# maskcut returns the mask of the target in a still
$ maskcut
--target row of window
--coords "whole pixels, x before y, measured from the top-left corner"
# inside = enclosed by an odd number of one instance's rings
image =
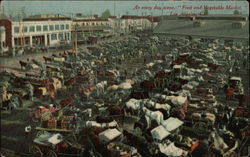
[[[51,34],[51,40],[59,40],[57,39],[62,40],[70,40],[70,36],[69,35],[71,34],[67,33],[64,34],[62,33],[57,34],[59,35],[55,34]]]
[[[108,26],[110,24],[108,23],[104,23],[106,24],[102,23],[93,23],[92,22],[92,26]],[[91,23],[82,23],[82,26],[90,26],[91,24]]]
[[[33,32],[37,31],[35,32],[47,31],[62,30],[64,30],[65,28],[65,26],[67,31],[68,29],[69,31],[69,24],[66,24],[66,26],[64,24],[60,24],[62,25],[42,25],[44,26],[39,25],[35,26],[37,27],[33,26],[29,26],[29,32]],[[27,26],[23,26],[22,28],[22,32],[26,32],[24,33],[28,32],[28,28]],[[14,31],[15,33],[19,33],[19,28],[17,25],[15,28],[14,26]]]

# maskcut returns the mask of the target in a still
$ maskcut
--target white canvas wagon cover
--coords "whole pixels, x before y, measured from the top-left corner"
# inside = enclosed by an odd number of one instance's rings
[[[122,134],[119,130],[115,129],[108,129],[102,132],[98,135],[100,139],[101,140],[105,142],[108,142],[113,140],[118,137]]]
[[[178,128],[182,125],[183,125],[183,121],[182,121],[177,118],[169,117],[171,118],[166,119],[168,120],[163,121],[162,125],[166,128],[167,132],[168,130],[169,132],[174,130]]]
[[[162,140],[167,137],[170,133],[161,125],[157,127],[152,130],[151,131],[152,137],[155,139]]]
[[[189,153],[186,151],[183,151],[185,150],[179,148],[174,145],[174,143],[170,143],[169,145],[161,144],[159,144],[159,148],[162,153],[170,157],[176,157],[185,156]]]
[[[61,134],[57,133],[58,134],[53,134],[48,132],[44,132],[46,133],[42,134],[38,137],[34,139],[34,142],[38,144],[45,145],[51,145],[49,144],[55,145],[61,142],[62,140],[63,142],[63,136]]]
[[[242,81],[241,80],[241,78],[239,77],[231,77],[230,80]]]

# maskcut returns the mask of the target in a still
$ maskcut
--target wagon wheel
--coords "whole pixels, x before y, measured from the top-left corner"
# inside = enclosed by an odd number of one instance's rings
[[[207,127],[206,123],[202,122],[196,122],[193,126],[193,127],[195,130],[196,134],[201,135],[207,134],[206,133],[205,131]]]
[[[56,153],[52,150],[50,150],[46,153],[46,157],[58,157]]]
[[[49,119],[52,115],[52,113],[50,112],[46,112],[42,114],[41,117],[41,121],[45,121]]]
[[[212,86],[213,93],[214,91],[216,93],[219,89],[219,87],[214,85],[215,86]]]
[[[43,155],[39,147],[34,145],[33,145],[29,147],[29,153],[34,157],[42,157]]]

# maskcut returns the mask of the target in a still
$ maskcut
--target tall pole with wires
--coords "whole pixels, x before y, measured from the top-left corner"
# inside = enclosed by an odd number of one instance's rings
[[[72,39],[73,39],[72,44],[72,52],[76,57],[77,55],[77,24],[74,25],[73,23],[72,28],[72,34],[73,32]]]
[[[116,14],[116,1],[114,0],[114,17]]]

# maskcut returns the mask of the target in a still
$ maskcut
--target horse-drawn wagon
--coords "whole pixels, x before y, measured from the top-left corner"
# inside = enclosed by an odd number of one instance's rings
[[[37,122],[40,120],[38,119],[44,120],[50,118],[52,116],[52,112],[54,112],[60,109],[55,106],[56,105],[51,104],[49,108],[43,107],[45,106],[40,106],[36,107],[32,110],[30,114],[32,121]]]
[[[41,134],[34,139],[32,144],[29,149],[29,153],[33,156],[42,157],[42,156],[51,157],[57,157],[61,155],[74,156],[82,156],[84,151],[84,147],[78,143],[74,141],[75,142],[72,142],[68,140],[60,134],[58,133],[50,133],[46,131],[42,134]]]
[[[184,122],[185,125],[184,130],[188,130],[194,133],[195,133],[196,136],[206,136],[209,131],[211,131],[214,126],[216,118],[216,116],[214,114],[207,112],[206,113],[201,111],[197,112],[195,112],[186,116]]]
[[[230,97],[239,95],[244,94],[244,90],[242,82],[242,79],[239,77],[231,77],[229,80],[228,85],[227,83],[226,93],[227,97]]]

